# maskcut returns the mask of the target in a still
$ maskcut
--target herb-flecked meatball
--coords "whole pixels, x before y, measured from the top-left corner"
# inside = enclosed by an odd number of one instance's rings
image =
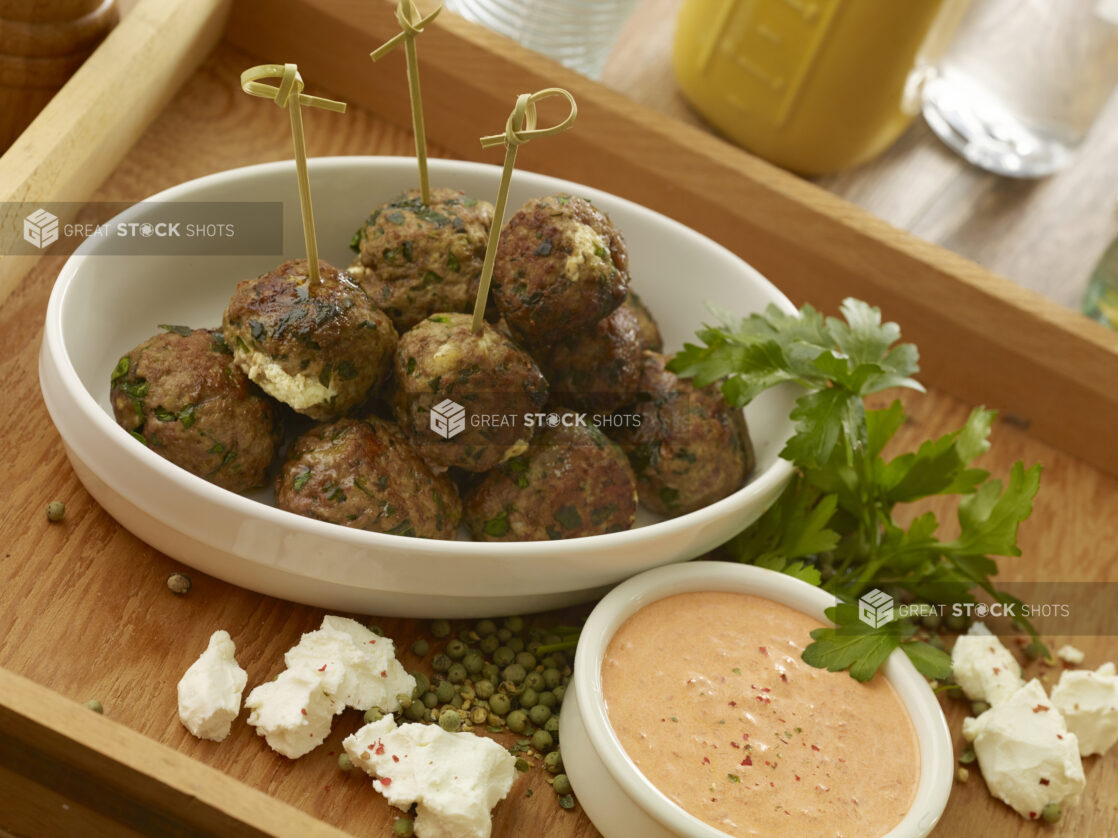
[[[269,395],[314,419],[322,421],[336,418],[365,399],[371,387],[380,383],[388,372],[398,337],[388,317],[371,303],[366,293],[345,273],[321,261],[319,282],[311,282],[306,259],[291,260],[255,279],[239,282],[223,317],[223,332],[239,367]]]
[[[623,305],[591,327],[541,351],[537,356],[549,385],[552,403],[569,405],[591,413],[609,413],[632,401],[640,379],[641,350],[637,317],[627,306]]]
[[[431,314],[441,312],[465,312],[472,309],[483,264],[493,213],[493,205],[468,197],[459,190],[432,189],[430,205],[423,204],[418,190],[412,190],[377,208],[354,237],[351,246],[360,255],[348,271],[368,293],[373,302],[387,314],[401,333]]]
[[[529,200],[504,226],[496,256],[492,291],[498,309],[522,344],[545,347],[591,326],[617,308],[624,300],[629,282],[628,252],[621,234],[605,215],[584,199],[562,194]]]
[[[641,505],[671,517],[702,508],[740,489],[755,466],[753,451],[742,411],[726,404],[717,383],[698,389],[665,368],[667,357],[646,350],[643,354],[637,400],[632,410],[639,422],[621,428],[613,435],[628,455],[636,474]]]
[[[427,318],[401,337],[395,356],[396,393],[393,404],[397,420],[423,458],[434,467],[444,468],[454,466],[470,472],[483,472],[526,450],[532,431],[524,420],[525,414],[537,412],[547,402],[547,382],[530,356],[490,325],[484,323],[480,334],[474,335],[470,315],[444,312]]]
[[[433,474],[394,423],[371,417],[364,420],[345,418],[315,427],[295,440],[276,482],[276,503],[280,508],[312,518],[361,529],[400,535],[453,540],[461,515],[461,502],[455,485],[446,474]]]
[[[637,502],[636,479],[623,451],[592,424],[577,424],[581,415],[562,410],[548,415],[558,417],[556,426],[547,428],[534,437],[528,451],[491,471],[464,497],[465,519],[475,539],[487,541],[525,541],[565,539],[626,530],[634,524]]]
[[[635,315],[638,325],[638,336],[641,349],[650,350],[656,352],[663,352],[663,343],[660,331],[657,323],[651,312],[637,293],[630,289],[622,307],[629,309]]]
[[[148,339],[120,359],[111,376],[110,399],[117,422],[171,462],[219,486],[239,492],[263,485],[280,437],[276,407],[236,366],[219,330],[194,330],[181,326],[167,326],[168,331]]]

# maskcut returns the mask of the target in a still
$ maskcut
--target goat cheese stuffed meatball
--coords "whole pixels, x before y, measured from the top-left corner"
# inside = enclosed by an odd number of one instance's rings
[[[663,352],[663,343],[660,331],[657,323],[651,312],[637,293],[630,289],[622,306],[632,312],[636,318],[638,326],[638,337],[641,349]]]
[[[461,502],[455,485],[446,474],[435,474],[418,455],[396,425],[373,416],[364,420],[345,418],[317,426],[296,439],[276,481],[276,502],[280,508],[319,520],[382,533],[440,539],[454,539],[461,515]]]
[[[577,414],[562,410],[552,414],[556,423],[535,436],[527,452],[510,460],[485,475],[479,483],[468,490],[464,499],[465,519],[475,539],[487,541],[529,541],[572,538],[627,530],[634,524],[637,502],[636,479],[622,450],[591,424],[577,424]]]
[[[640,378],[641,348],[637,316],[626,306],[622,306],[588,329],[569,337],[538,353],[541,367],[549,384],[552,403],[569,405],[591,413],[609,413],[634,400]]]
[[[167,332],[148,339],[120,359],[111,376],[110,399],[117,422],[167,460],[219,486],[238,492],[264,485],[280,436],[276,407],[236,366],[219,330],[196,330],[172,325]]]
[[[457,467],[468,472],[483,472],[526,450],[532,431],[523,416],[539,411],[547,401],[548,384],[530,356],[492,326],[484,323],[480,334],[473,334],[471,316],[457,313],[441,313],[430,316],[402,336],[396,351],[394,372],[397,385],[394,401],[395,417],[423,459],[436,468]]]
[[[465,312],[471,308],[475,299],[493,215],[493,205],[469,197],[457,190],[433,189],[429,205],[423,204],[418,190],[413,190],[377,208],[354,237],[351,247],[358,252],[358,258],[348,271],[367,292],[373,302],[391,318],[396,328],[402,333],[429,315],[438,312]]]
[[[628,253],[621,234],[605,215],[584,199],[562,194],[529,200],[505,225],[496,255],[492,288],[495,304],[516,337],[524,346],[547,346],[590,327],[619,307],[625,298],[629,282]]]
[[[743,413],[726,403],[716,383],[700,389],[666,369],[667,357],[645,350],[642,358],[640,383],[633,412],[640,420],[619,429],[614,436],[628,455],[636,474],[640,503],[649,509],[665,515],[674,516],[699,509],[725,497],[741,487],[754,467],[754,456]]]
[[[290,260],[260,277],[238,283],[223,319],[224,337],[239,367],[268,394],[311,418],[322,421],[336,418],[365,399],[371,387],[382,382],[390,367],[398,336],[388,317],[369,301],[368,295],[346,274],[324,262],[320,262],[320,282],[311,282],[306,259]]]

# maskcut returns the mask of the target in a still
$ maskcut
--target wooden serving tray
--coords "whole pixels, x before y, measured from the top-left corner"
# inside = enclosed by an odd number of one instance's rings
[[[47,297],[63,258],[18,261],[0,258],[0,376],[5,502],[0,513],[0,830],[16,835],[388,835],[394,814],[361,776],[336,769],[340,740],[361,724],[356,712],[342,716],[325,745],[295,763],[275,755],[241,718],[221,745],[195,740],[177,721],[175,683],[218,627],[231,632],[251,687],[276,675],[286,649],[321,621],[322,611],[250,593],[194,572],[191,594],[176,598],[163,582],[176,565],[129,534],[92,501],[72,472],[37,391],[37,355]],[[675,217],[735,250],[797,300],[830,310],[848,294],[880,305],[921,348],[927,394],[905,396],[913,420],[899,434],[905,447],[960,426],[973,402],[1004,410],[985,467],[1002,476],[1017,458],[1046,466],[1034,514],[1020,531],[1023,558],[1002,560],[1002,580],[1118,581],[1110,566],[1118,536],[1118,445],[1118,337],[955,256],[897,231],[873,217],[698,130],[670,121],[476,27],[445,14],[423,40],[420,56],[432,154],[497,162],[476,138],[499,130],[516,94],[558,84],[573,90],[581,109],[576,130],[523,150],[520,165],[609,190]],[[412,153],[402,56],[394,55],[373,71],[366,53],[396,31],[392,2],[377,0],[242,0],[226,18],[223,0],[150,1],[125,20],[86,68],[0,162],[0,200],[49,199],[132,201],[187,179],[228,168],[290,156],[287,114],[239,92],[238,73],[253,63],[295,61],[309,82],[308,91],[347,100],[347,116],[304,114],[312,155]],[[561,811],[541,770],[524,774],[495,813],[494,836],[596,836],[582,810]],[[1034,836],[1039,830],[990,797],[975,771],[954,793],[935,835]],[[1088,792],[1052,832],[1067,835],[1118,835],[1118,759],[1087,759]],[[424,626],[412,620],[379,620],[410,668],[418,664],[406,650]],[[1113,639],[1077,638],[1092,667],[1115,656]],[[48,525],[42,510],[54,498],[67,502],[65,521]],[[944,700],[957,743],[964,705]],[[93,697],[104,703],[104,718],[80,706]],[[176,94],[176,79],[184,69],[192,73]]]

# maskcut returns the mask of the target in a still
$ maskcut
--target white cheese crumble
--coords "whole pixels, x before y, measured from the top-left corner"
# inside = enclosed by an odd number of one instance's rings
[[[393,805],[406,811],[413,803],[417,804],[416,833],[421,838],[489,838],[491,831],[491,809],[510,792],[516,776],[515,759],[495,741],[467,732],[450,733],[435,725],[409,724],[397,727],[391,715],[366,725],[342,742],[353,763],[375,777],[372,785]]]
[[[582,265],[596,258],[602,260],[597,251],[609,249],[603,237],[587,225],[575,221],[565,232],[565,236],[567,243],[571,249],[571,253],[566,258],[563,271],[563,276],[572,281],[578,281],[580,277],[580,270]]]
[[[248,721],[275,751],[291,759],[301,757],[321,744],[329,733],[334,715],[344,709],[344,704],[335,697],[343,676],[341,667],[327,667],[321,671],[306,667],[285,670],[273,681],[258,686],[249,695],[244,704],[251,710]]]
[[[322,667],[340,671],[340,682],[333,695],[346,706],[366,710],[375,706],[387,714],[401,710],[401,696],[411,697],[416,682],[395,657],[394,643],[390,638],[379,636],[356,621],[338,616],[325,616],[320,629],[304,634],[297,645],[285,653],[287,668],[309,668],[317,671]]]
[[[1080,755],[1102,754],[1111,748],[1118,740],[1118,679],[1114,663],[1106,663],[1093,672],[1088,670],[1066,671],[1062,673],[1059,682],[1052,691],[1051,700],[1065,718],[1068,728],[1077,736]]]
[[[1083,663],[1085,656],[1083,652],[1074,646],[1068,645],[1064,645],[1059,648],[1056,653],[1057,658],[1069,664],[1076,665]]]
[[[1037,819],[1048,803],[1069,804],[1076,802],[1086,784],[1080,758],[1078,740],[1068,729],[1063,717],[1048,699],[1039,681],[1034,679],[978,718],[966,718],[963,725],[963,736],[972,743],[989,792],[1028,819]]]
[[[220,629],[211,635],[207,648],[185,672],[177,685],[179,718],[184,726],[196,737],[218,742],[223,741],[229,734],[232,722],[240,712],[242,693],[247,681],[247,674],[235,661],[235,646],[228,632]]]
[[[268,394],[296,410],[303,410],[319,404],[327,403],[338,394],[332,387],[323,386],[317,377],[309,377],[300,373],[292,375],[287,372],[268,355],[255,351],[246,356],[242,351],[237,350],[237,360],[249,378]]]
[[[952,651],[952,662],[954,679],[971,701],[985,701],[994,707],[1015,694],[1023,684],[1020,666],[1009,650],[979,622],[975,622],[968,634],[958,637]]]

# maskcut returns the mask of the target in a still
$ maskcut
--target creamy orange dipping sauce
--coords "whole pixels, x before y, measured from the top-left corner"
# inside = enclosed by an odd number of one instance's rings
[[[808,666],[799,657],[820,622],[792,608],[756,596],[723,592],[700,592],[670,596],[640,609],[620,627],[608,646],[602,669],[606,713],[624,748],[649,781],[684,810],[731,836],[795,836],[799,838],[878,838],[898,824],[911,806],[920,773],[918,742],[909,715],[889,682],[880,674],[864,685],[844,673],[831,673]]]

